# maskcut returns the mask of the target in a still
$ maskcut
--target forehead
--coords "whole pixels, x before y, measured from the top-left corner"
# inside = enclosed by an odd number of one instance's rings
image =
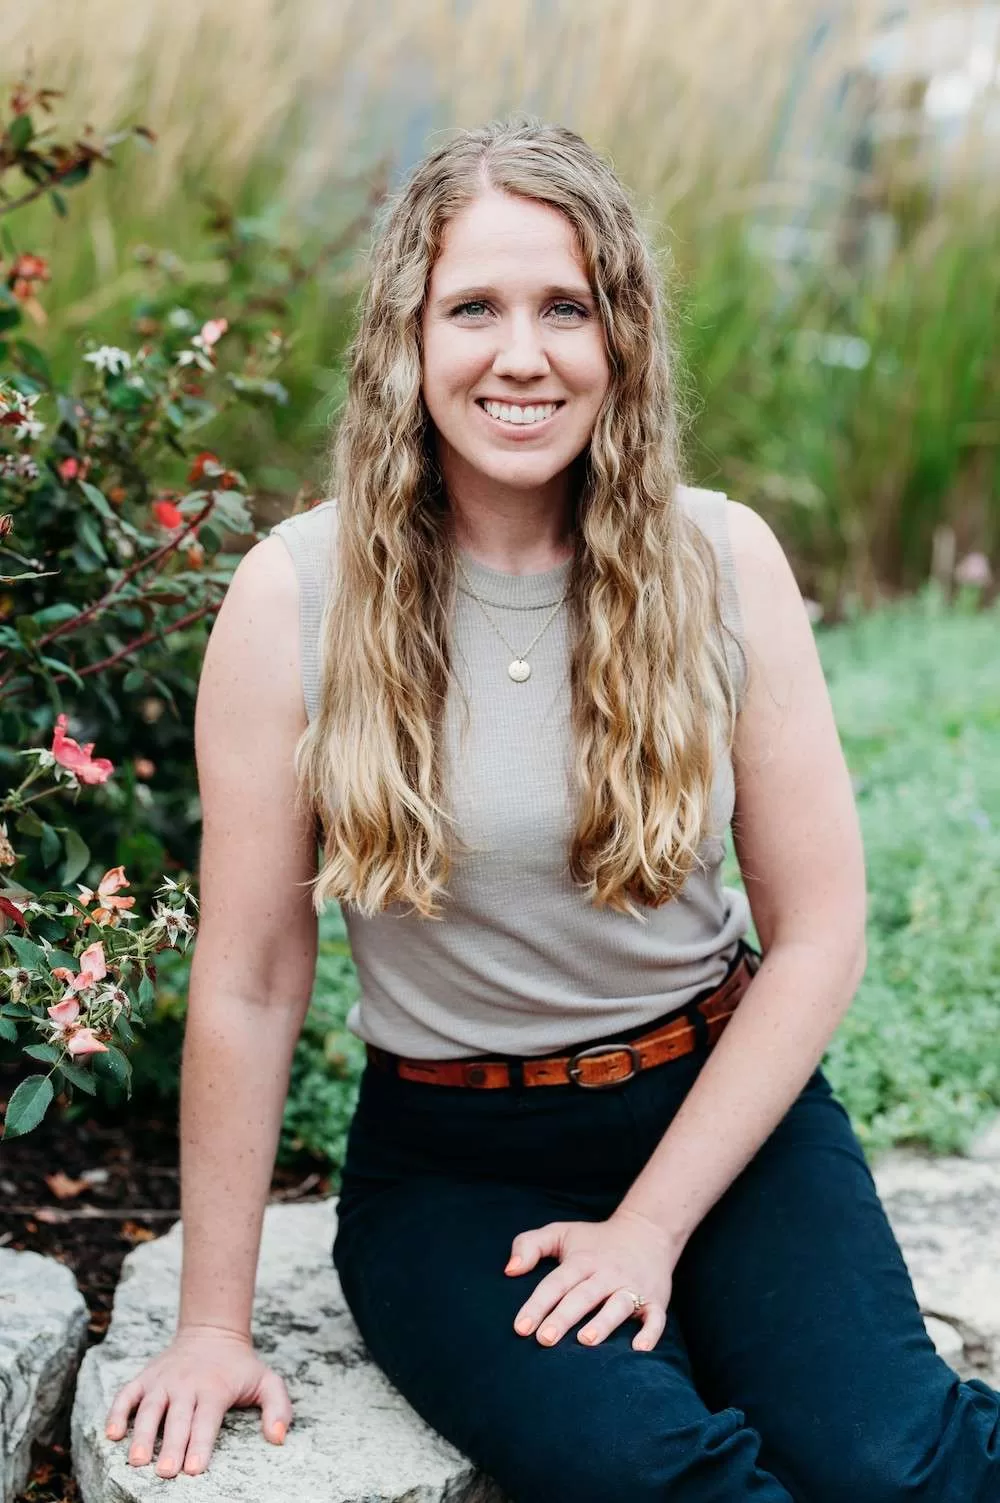
[[[468,281],[502,281],[511,286],[564,279],[588,282],[574,229],[567,218],[551,205],[493,191],[478,197],[445,226],[439,253],[431,272],[430,285],[432,292],[439,295]]]

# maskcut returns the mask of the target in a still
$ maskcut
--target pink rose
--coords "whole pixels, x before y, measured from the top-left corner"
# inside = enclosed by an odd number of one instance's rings
[[[52,1006],[47,1008],[48,1016],[62,1028],[66,1028],[77,1020],[80,1010],[79,1001],[74,997],[69,997]]]
[[[102,784],[114,770],[112,762],[106,758],[91,758],[94,742],[81,746],[78,742],[65,734],[68,721],[66,714],[60,714],[56,721],[51,752],[57,762],[75,773],[81,782],[87,784]]]
[[[97,1039],[92,1029],[85,1026],[77,1029],[70,1037],[66,1046],[69,1053],[74,1056],[83,1056],[100,1052],[108,1052],[106,1045]]]

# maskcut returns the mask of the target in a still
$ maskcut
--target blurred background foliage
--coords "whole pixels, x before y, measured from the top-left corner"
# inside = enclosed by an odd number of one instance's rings
[[[40,82],[66,90],[59,116],[71,125],[143,122],[159,135],[154,153],[127,153],[114,171],[99,174],[65,221],[39,203],[18,220],[19,246],[52,259],[45,343],[58,370],[83,329],[112,344],[125,338],[142,274],[135,253],[144,244],[168,247],[191,279],[224,279],[205,219],[206,194],[230,202],[247,237],[287,237],[289,249],[339,242],[296,306],[298,345],[283,379],[293,395],[287,409],[238,428],[240,468],[255,480],[261,513],[279,514],[305,479],[320,483],[326,427],[342,393],[341,357],[364,267],[355,237],[346,233],[387,174],[392,186],[441,129],[524,107],[572,126],[611,157],[649,225],[673,294],[690,429],[690,478],[726,489],[769,516],[793,557],[804,590],[831,612],[917,586],[929,571],[935,528],[950,525],[960,551],[995,553],[1000,538],[997,316],[1000,311],[1000,108],[996,70],[1000,9],[996,4],[869,0],[646,0],[460,0],[382,0],[375,17],[363,0],[244,0],[237,29],[227,0],[151,0],[137,8],[113,0],[42,0],[0,11],[0,68],[6,73],[33,59]],[[206,437],[228,449],[231,434]]]
[[[158,133],[154,152],[121,152],[113,170],[97,172],[64,220],[35,204],[12,221],[16,250],[48,257],[53,273],[33,335],[57,374],[71,369],[83,335],[132,348],[153,249],[163,277],[197,294],[206,314],[240,277],[272,276],[275,305],[291,311],[295,342],[281,372],[289,403],[227,413],[199,441],[230,456],[246,476],[260,527],[321,489],[327,436],[343,393],[342,359],[365,269],[363,250],[373,207],[444,129],[524,108],[571,126],[612,159],[650,229],[673,300],[679,391],[688,416],[688,479],[724,489],[765,515],[783,542],[813,611],[864,825],[871,893],[868,976],[827,1057],[831,1075],[870,1147],[911,1138],[953,1148],[1000,1102],[1000,678],[995,585],[955,591],[955,559],[1000,553],[1000,414],[996,331],[1000,300],[1000,5],[862,0],[629,0],[381,1],[376,18],[363,0],[242,0],[238,26],[224,0],[38,0],[0,10],[0,87],[8,88],[30,62],[36,82],[65,90],[58,114],[68,129],[142,123]],[[325,915],[316,994],[296,1057],[280,1150],[339,1158],[364,1049],[342,1026],[357,985],[338,912]],[[162,972],[158,1022],[135,1052],[135,1089],[174,1098],[187,973],[181,959]],[[171,765],[192,797],[193,762],[179,745]],[[113,865],[124,830],[110,831],[103,865]]]

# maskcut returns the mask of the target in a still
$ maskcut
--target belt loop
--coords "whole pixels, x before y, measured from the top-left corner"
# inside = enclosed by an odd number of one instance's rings
[[[688,1016],[695,1029],[695,1048],[708,1052],[710,1045],[710,1029],[708,1021],[697,1004],[690,1008]]]
[[[516,1057],[508,1057],[506,1061],[508,1072],[509,1085],[518,1095],[524,1091],[524,1064],[523,1059]]]

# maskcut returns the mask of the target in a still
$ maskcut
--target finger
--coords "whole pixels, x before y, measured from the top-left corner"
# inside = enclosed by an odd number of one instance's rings
[[[596,1274],[579,1283],[565,1295],[563,1299],[542,1323],[538,1331],[538,1341],[545,1345],[554,1345],[565,1335],[567,1331],[609,1296],[607,1279]]]
[[[187,1396],[174,1396],[171,1400],[164,1427],[163,1440],[156,1466],[156,1474],[161,1477],[174,1477],[182,1466],[187,1448],[195,1405],[194,1394]]]
[[[515,1317],[514,1326],[520,1335],[530,1334],[568,1292],[586,1275],[577,1267],[565,1261],[542,1279]]]
[[[117,1394],[108,1412],[106,1420],[106,1433],[109,1439],[121,1439],[127,1431],[131,1412],[144,1395],[144,1385],[137,1377],[125,1384]]]
[[[169,1401],[166,1391],[162,1389],[156,1389],[147,1393],[140,1404],[135,1417],[132,1445],[128,1457],[129,1465],[145,1465],[151,1460],[160,1422]]]
[[[196,1402],[183,1469],[187,1475],[200,1473],[207,1467],[226,1411],[225,1407],[207,1400]]]
[[[632,1315],[634,1307],[631,1295],[624,1288],[618,1288],[609,1295],[600,1311],[591,1321],[578,1332],[578,1340],[587,1345],[596,1345],[606,1337]]]
[[[511,1256],[505,1268],[505,1272],[514,1273],[523,1273],[534,1267],[540,1257],[558,1257],[562,1237],[566,1224],[562,1222],[551,1222],[542,1227],[519,1233],[512,1241]]]
[[[664,1331],[667,1317],[665,1307],[651,1305],[644,1308],[644,1316],[642,1329],[633,1340],[632,1345],[635,1350],[651,1350],[658,1342]]]
[[[275,1444],[282,1444],[293,1417],[292,1405],[283,1379],[274,1370],[268,1369],[259,1386],[259,1395],[262,1411],[262,1427],[265,1437]]]

